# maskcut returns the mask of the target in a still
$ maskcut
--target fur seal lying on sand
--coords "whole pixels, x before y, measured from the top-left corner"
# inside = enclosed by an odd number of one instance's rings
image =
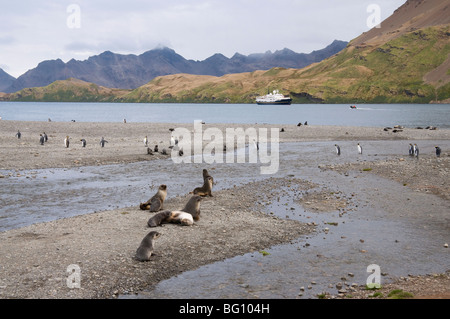
[[[189,226],[193,224],[194,220],[198,221],[200,217],[200,201],[203,199],[199,196],[195,195],[190,198],[188,202],[182,210],[172,211],[166,210],[158,213],[150,218],[147,223],[149,227],[155,227],[159,226],[164,223],[179,223],[186,226]]]
[[[153,252],[154,247],[153,246],[153,241],[158,238],[159,238],[161,234],[160,233],[155,231],[150,231],[144,238],[141,242],[140,245],[137,250],[134,258],[140,261],[148,261],[150,258]]]
[[[171,211],[167,210],[158,213],[149,219],[148,223],[147,223],[149,227],[155,227],[159,226],[164,223],[179,223],[186,226],[189,226],[193,224],[193,218],[191,214],[181,211]]]
[[[140,203],[140,209],[143,210],[150,210],[150,212],[156,212],[162,210],[165,199],[167,195],[167,187],[165,184],[161,184],[163,185],[160,185],[156,194],[150,198],[147,202],[143,203]]]

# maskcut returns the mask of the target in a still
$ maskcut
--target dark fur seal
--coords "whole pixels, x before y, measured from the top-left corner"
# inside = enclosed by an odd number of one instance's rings
[[[161,184],[163,185],[160,185],[156,194],[150,198],[147,202],[143,203],[140,203],[140,209],[143,210],[150,210],[151,212],[155,212],[159,211],[163,209],[163,205],[167,195],[167,187],[165,184]]]
[[[212,187],[214,183],[214,180],[212,176],[208,173],[207,169],[203,169],[202,173],[203,175],[203,180],[204,182],[202,187],[198,187],[194,189],[192,193],[195,195],[206,196],[208,196],[213,197],[212,192]]]
[[[212,182],[214,183],[214,179],[212,177],[208,172],[207,169],[203,169],[202,173],[203,175],[203,179],[205,183],[207,177],[211,177],[212,178]]]
[[[191,197],[188,202],[182,210],[184,212],[191,214],[194,220],[197,221],[200,219],[200,203],[202,199],[202,197],[198,195],[195,195]]]
[[[213,178],[210,176],[206,177],[206,178],[202,187],[198,187],[194,189],[192,193],[195,195],[203,196],[204,197],[208,196],[213,197],[212,192]]]
[[[154,248],[153,245],[153,241],[158,238],[159,238],[161,234],[160,233],[155,231],[151,231],[144,237],[139,246],[136,252],[135,257],[138,261],[148,261],[153,253]]]

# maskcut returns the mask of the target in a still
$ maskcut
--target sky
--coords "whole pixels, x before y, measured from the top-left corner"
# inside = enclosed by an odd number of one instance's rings
[[[169,47],[187,59],[203,60],[218,52],[230,58],[236,53],[245,54],[271,52],[287,48],[299,53],[307,53],[324,48],[334,40],[348,41],[371,29],[375,22],[383,21],[407,0],[213,0],[128,0],[124,1],[100,0],[0,0],[0,68],[14,77],[18,77],[44,60],[60,59],[66,62],[72,59],[83,60],[108,50],[115,53],[139,55],[146,51],[160,47]]]

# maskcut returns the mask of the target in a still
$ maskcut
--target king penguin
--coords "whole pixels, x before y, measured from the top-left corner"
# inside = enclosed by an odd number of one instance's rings
[[[441,148],[439,146],[435,146],[436,152],[436,156],[439,157],[440,157],[441,152]]]
[[[341,153],[339,145],[335,144],[336,152],[337,155],[340,155]]]
[[[86,147],[86,143],[87,144],[85,139],[80,139],[81,143],[82,143],[82,147]]]
[[[412,143],[408,144],[410,145],[409,150],[409,156],[414,156],[414,145],[413,147]]]
[[[417,145],[418,144],[414,144],[414,156],[417,157],[419,156],[419,149]]]
[[[145,146],[148,147],[148,139],[146,135],[143,141]]]
[[[69,138],[70,140],[69,136],[66,136],[65,140],[64,138],[64,144],[66,148],[69,148],[69,143],[70,145]]]
[[[21,133],[19,129],[15,136],[19,139],[21,138]]]
[[[362,154],[362,148],[360,144],[358,143],[357,145],[359,155],[360,154]]]
[[[108,143],[108,141],[104,140],[104,137],[102,137],[100,141],[101,148],[102,147],[104,147],[105,143]]]
[[[44,145],[44,137],[41,133],[40,136],[40,145]]]

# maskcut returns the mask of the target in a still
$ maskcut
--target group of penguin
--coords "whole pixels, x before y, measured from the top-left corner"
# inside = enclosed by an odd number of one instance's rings
[[[341,155],[341,150],[339,145],[335,144],[336,153],[337,155]],[[362,147],[359,142],[358,144],[357,142],[357,147],[359,155],[360,154],[362,154]]]
[[[417,145],[418,144],[414,144],[410,143],[409,152],[409,156],[417,157],[418,159],[419,153],[419,149]],[[435,146],[435,150],[437,158],[438,157],[440,157],[441,153],[441,149],[439,146]],[[337,155],[341,155],[341,150],[339,145],[335,144],[336,153]],[[362,147],[359,142],[358,144],[357,142],[357,147],[359,155],[360,154],[362,154]]]
[[[48,137],[46,133],[44,131],[40,136],[39,142],[41,146],[42,145],[48,141]],[[68,136],[66,136],[64,140],[64,146],[67,148],[69,148],[70,144],[70,139],[72,139]],[[102,137],[99,144],[100,144],[101,147],[104,147],[107,142],[108,144],[108,141],[103,138],[105,137]],[[85,139],[83,138],[81,139],[80,139],[82,147],[86,147],[87,143]],[[15,136],[19,139],[21,139],[22,134],[19,129]]]

